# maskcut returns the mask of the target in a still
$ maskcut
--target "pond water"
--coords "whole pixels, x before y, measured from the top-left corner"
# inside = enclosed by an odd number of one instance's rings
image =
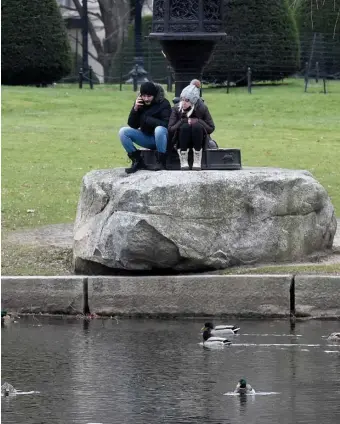
[[[228,323],[240,326],[240,335],[232,337],[233,345],[211,350],[202,347],[200,330],[204,320],[137,320],[133,319],[105,320],[97,319],[90,322],[67,318],[45,318],[23,317],[2,330],[2,384],[5,380],[23,393],[1,398],[2,422],[9,424],[38,424],[89,423],[118,424],[200,423],[209,424],[259,423],[264,424],[281,423],[336,424],[340,423],[340,344],[327,342],[325,336],[340,329],[338,321],[313,321],[298,323],[293,331],[287,321],[237,321],[215,320],[214,324]],[[255,395],[242,397],[231,395],[237,382],[242,376],[257,390]]]

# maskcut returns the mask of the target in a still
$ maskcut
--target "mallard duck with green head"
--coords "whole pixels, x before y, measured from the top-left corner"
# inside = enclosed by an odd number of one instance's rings
[[[246,379],[242,378],[243,379],[240,379],[234,391],[234,393],[237,393],[241,395],[251,394],[255,394],[255,391],[250,384],[247,383]]]
[[[203,346],[209,347],[214,346],[220,346],[231,345],[232,343],[231,341],[223,337],[213,336],[212,333],[213,327],[211,323],[205,323],[204,327],[202,328],[203,334],[202,333],[203,339]]]

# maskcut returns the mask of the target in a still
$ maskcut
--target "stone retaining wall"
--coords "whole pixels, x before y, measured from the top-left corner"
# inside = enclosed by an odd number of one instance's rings
[[[2,309],[23,313],[78,314],[89,309],[93,313],[106,316],[118,315],[133,316],[177,317],[184,316],[231,316],[243,318],[254,318],[258,317],[269,318],[279,317],[284,318],[296,313],[296,317],[325,318],[340,318],[340,276],[316,275],[299,275],[285,274],[282,275],[202,275],[135,277],[90,277],[82,276],[60,277],[2,277],[1,287],[2,295]]]
[[[59,313],[66,314],[75,314],[82,313],[84,306],[83,278],[69,276],[61,277],[25,277],[1,277],[1,309],[23,313],[48,313],[55,314]]]
[[[311,316],[320,318],[324,317],[331,318],[340,318],[340,276],[326,276],[306,275],[295,277],[295,300],[296,316]]]

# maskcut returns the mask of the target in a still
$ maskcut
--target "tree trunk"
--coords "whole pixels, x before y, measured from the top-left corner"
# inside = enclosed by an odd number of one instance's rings
[[[130,0],[96,0],[90,3],[89,6],[88,19],[88,30],[94,47],[96,51],[97,56],[89,54],[92,58],[96,60],[103,66],[104,76],[104,82],[111,82],[110,78],[112,74],[112,70],[115,59],[121,51],[124,35],[127,31],[130,9]],[[81,0],[73,0],[74,8],[62,6],[62,8],[79,12],[77,13],[82,17],[82,4]],[[102,40],[98,35],[99,31],[104,30],[104,37]],[[98,12],[92,5],[94,4],[98,5]]]

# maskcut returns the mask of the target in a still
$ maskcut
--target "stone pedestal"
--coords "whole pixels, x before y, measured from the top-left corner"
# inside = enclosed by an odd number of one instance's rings
[[[201,79],[203,68],[209,60],[215,45],[218,41],[226,37],[223,27],[223,4],[222,0],[211,0],[207,1],[199,0],[192,0],[188,3],[180,0],[153,0],[153,10],[152,31],[149,35],[150,39],[159,40],[164,54],[171,65],[175,73],[175,102],[179,101],[180,94],[184,87],[188,85],[192,79]]]

